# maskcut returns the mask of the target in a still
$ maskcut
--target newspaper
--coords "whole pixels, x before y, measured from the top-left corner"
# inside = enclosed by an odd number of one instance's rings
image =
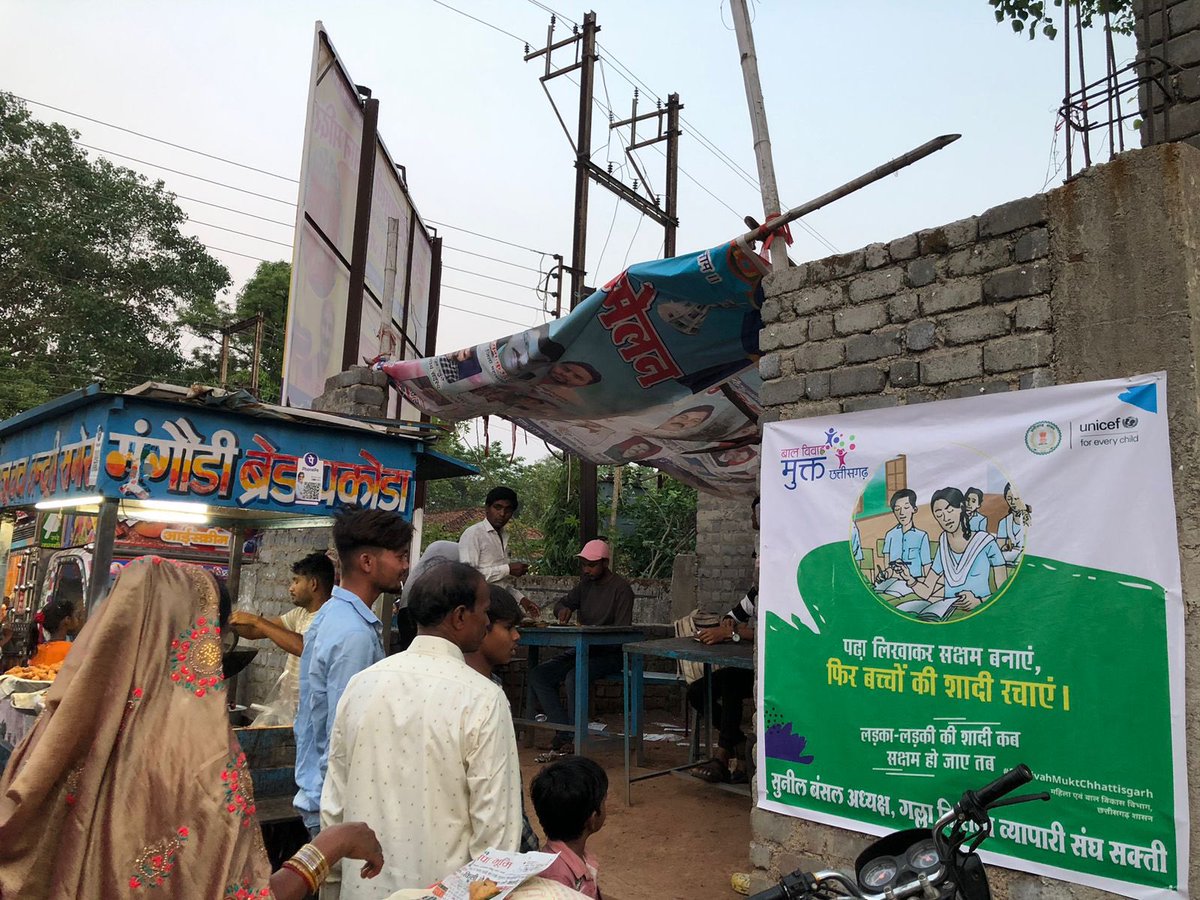
[[[488,879],[496,883],[500,892],[494,895],[495,900],[502,900],[529,878],[539,874],[554,862],[559,854],[538,852],[520,853],[504,852],[489,848],[478,857],[431,887],[427,896],[444,900],[469,900],[469,885],[473,882]]]

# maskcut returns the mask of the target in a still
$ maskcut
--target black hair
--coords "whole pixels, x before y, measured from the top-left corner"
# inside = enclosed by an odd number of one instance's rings
[[[601,373],[593,366],[586,362],[575,360],[559,360],[554,361],[551,367],[558,365],[567,365],[580,367],[586,371],[591,378],[591,384],[599,383],[602,379]]]
[[[316,579],[323,593],[330,594],[334,585],[335,573],[333,564],[326,553],[318,551],[311,553],[292,564],[291,570],[294,575]]]
[[[930,501],[930,511],[938,500],[944,500],[950,506],[958,509],[960,513],[961,529],[963,536],[969,538],[971,533],[969,518],[965,508],[963,493],[959,489],[952,487],[947,487],[934,492]]]
[[[413,585],[408,602],[408,609],[419,626],[428,627],[440,624],[456,607],[463,606],[474,610],[476,603],[476,589],[482,577],[475,568],[460,562],[451,562],[444,565],[436,566],[421,575]]]
[[[41,626],[47,634],[51,635],[61,626],[64,621],[75,613],[75,605],[73,601],[65,599],[59,599],[50,602],[42,609],[40,614],[42,618]],[[35,648],[40,642],[39,624],[35,621],[29,631],[29,645]]]
[[[497,584],[489,584],[490,599],[488,611],[489,622],[493,624],[499,620],[513,625],[519,624],[524,617],[523,612],[517,601],[507,589]]]
[[[912,489],[900,489],[893,493],[889,505],[893,512],[898,499],[908,499],[915,511],[917,504],[917,495]]]
[[[486,496],[485,501],[485,507],[489,507],[494,503],[498,501],[504,500],[512,503],[514,514],[519,507],[519,498],[514,490],[506,486],[496,486],[491,489]]]
[[[982,490],[973,486],[967,489],[964,494],[965,499],[973,494],[978,497],[980,504],[982,504],[984,497]]]
[[[1011,483],[1006,481],[1003,491],[1003,497],[1007,498],[1011,491]]]
[[[602,767],[588,757],[572,756],[550,764],[541,770],[531,783],[530,794],[535,811],[548,840],[569,841],[577,839],[582,835],[588,819],[599,811],[608,791],[608,778]]]
[[[395,512],[357,508],[348,508],[339,513],[333,526],[333,539],[343,566],[348,566],[355,551],[367,548],[405,552],[409,550],[413,532],[412,525]]]
[[[751,503],[751,508],[753,509],[759,507],[761,502],[761,494],[756,494],[753,499]]]

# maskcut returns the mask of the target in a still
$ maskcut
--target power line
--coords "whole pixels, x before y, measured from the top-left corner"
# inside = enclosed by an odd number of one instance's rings
[[[217,181],[122,154],[77,141],[77,145],[94,151],[158,169],[185,177],[191,178],[225,188],[294,207],[296,203]]]
[[[438,227],[445,228],[461,232],[509,246],[534,253],[544,256],[553,256],[547,251],[539,250],[534,248],[474,231],[458,226],[448,224],[431,219],[426,219],[427,222]]]
[[[432,0],[432,2],[449,10],[474,21],[500,33],[512,38],[523,44],[528,44],[528,41],[500,27],[478,18],[452,6],[442,0]]]
[[[457,307],[447,304],[441,304],[441,308],[457,311],[508,324],[514,325],[521,328],[527,328],[532,327],[527,323],[519,322],[512,320],[490,315],[466,308]]]
[[[193,224],[214,228],[234,234],[243,236],[279,245],[290,249],[294,246],[290,243],[286,243],[250,233],[237,230],[226,227],[189,218],[187,222]]]
[[[188,177],[211,184],[294,207],[296,203],[234,186],[164,166],[86,144],[80,141],[74,141],[80,146],[102,153],[183,176]],[[425,219],[428,223],[442,228],[446,228],[498,243],[544,256],[553,256],[549,252],[499,238],[469,229],[430,219]],[[179,199],[194,202],[279,225],[294,229],[294,223],[278,220],[204,200],[179,194],[174,195]],[[144,135],[114,124],[91,119],[76,113],[66,112],[70,115],[74,115],[127,131],[172,146],[187,150],[191,149],[167,140],[148,135]],[[259,170],[255,167],[232,160],[221,158],[221,160],[241,167],[263,172],[281,179],[296,182],[296,179],[263,170]],[[201,151],[194,151],[205,156]],[[47,108],[58,109],[48,105]],[[502,259],[494,261],[504,262]],[[518,264],[507,263],[513,266]]]
[[[443,289],[457,290],[459,292],[497,301],[503,303],[536,311],[545,311],[540,307],[496,297],[471,290],[447,284],[442,284]]]
[[[462,268],[447,265],[443,265],[443,269],[463,273],[509,285],[521,288],[530,288],[528,284],[508,280]]]
[[[257,219],[263,221],[284,226],[294,230],[295,226],[293,222],[273,219],[248,212],[199,199],[178,194],[172,192],[177,199],[201,204],[225,211]]]
[[[498,263],[525,270],[542,274],[541,270],[533,267],[511,262],[495,257],[467,250],[443,243],[443,250],[449,250],[484,259]]]
[[[283,175],[173,142],[75,112],[13,94],[18,99],[29,104],[52,110],[159,143],[217,161],[276,178],[298,184],[298,179]]]

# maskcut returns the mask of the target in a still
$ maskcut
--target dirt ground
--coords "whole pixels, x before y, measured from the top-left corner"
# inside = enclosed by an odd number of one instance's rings
[[[739,897],[730,887],[730,874],[748,871],[751,798],[711,786],[691,777],[664,776],[632,785],[633,806],[627,805],[622,741],[610,739],[591,742],[588,754],[605,768],[610,780],[606,825],[587,845],[599,861],[599,885],[606,900],[686,900]],[[657,770],[687,762],[686,744],[648,743],[648,766]],[[520,753],[527,805],[536,831],[542,835],[528,799],[528,784],[542,767],[533,760],[540,750],[521,746]],[[620,718],[605,719],[611,730],[620,731]],[[633,769],[635,776],[650,769]]]

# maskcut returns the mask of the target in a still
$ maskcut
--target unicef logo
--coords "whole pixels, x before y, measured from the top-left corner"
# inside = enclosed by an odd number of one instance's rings
[[[1027,449],[1031,452],[1038,455],[1045,455],[1051,453],[1060,446],[1062,437],[1061,430],[1055,423],[1048,421],[1039,421],[1030,426],[1027,430],[1025,438]]]
[[[1138,419],[1133,416],[1125,416],[1122,421],[1122,426],[1126,429],[1133,429],[1137,427],[1138,423]]]

